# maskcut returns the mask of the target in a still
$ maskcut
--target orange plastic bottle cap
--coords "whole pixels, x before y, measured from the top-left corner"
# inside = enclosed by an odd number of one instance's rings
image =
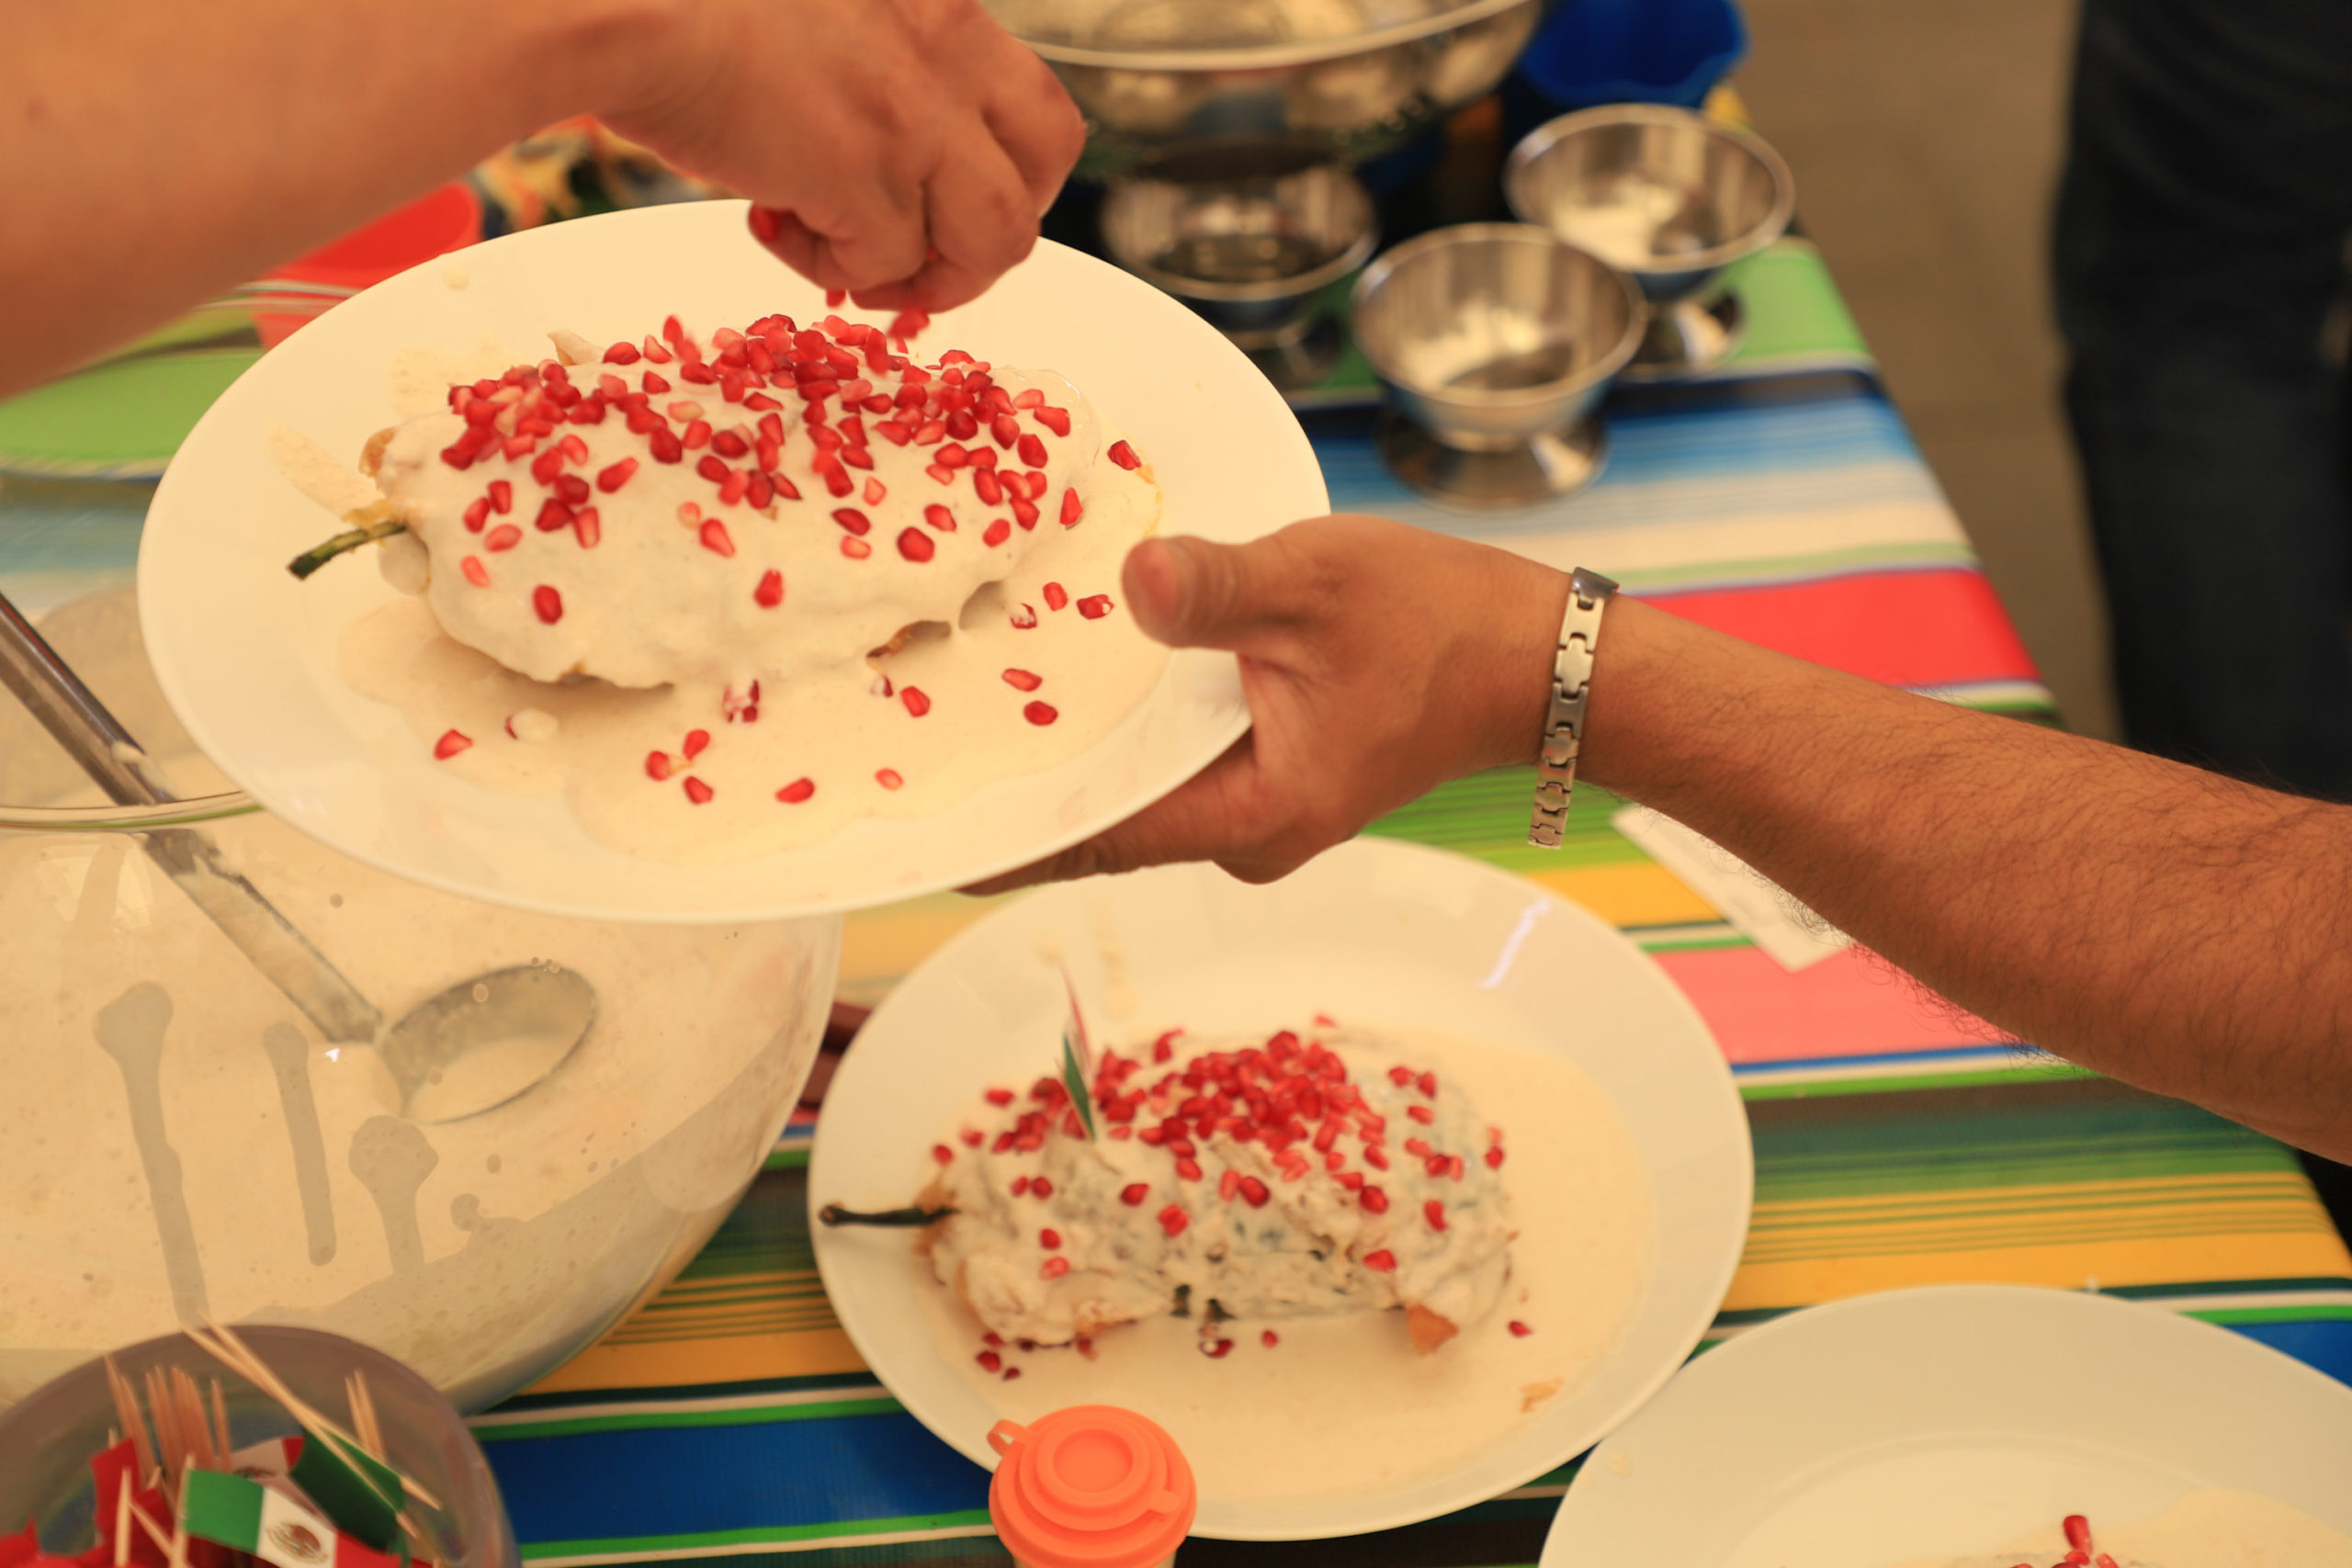
[[[1024,1568],[1151,1568],[1170,1559],[1189,1529],[1197,1507],[1196,1485],[1188,1464],[1173,1439],[1155,1423],[1129,1410],[1107,1405],[1081,1405],[1057,1411],[1026,1427],[1004,1420],[989,1431],[989,1441],[1001,1457],[989,1490],[990,1513],[1003,1545]]]

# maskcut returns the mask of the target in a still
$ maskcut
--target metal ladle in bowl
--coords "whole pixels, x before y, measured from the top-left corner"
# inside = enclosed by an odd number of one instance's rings
[[[594,989],[582,976],[551,964],[518,965],[486,973],[447,987],[387,1026],[385,1017],[247,879],[232,868],[209,833],[187,827],[160,827],[140,834],[146,854],[331,1043],[371,1043],[401,1089],[402,1116],[425,1123],[453,1121],[488,1111],[526,1091],[553,1072],[588,1033],[598,1013]],[[177,798],[161,783],[138,743],[5,595],[0,595],[0,679],[87,775],[119,806],[166,805]]]

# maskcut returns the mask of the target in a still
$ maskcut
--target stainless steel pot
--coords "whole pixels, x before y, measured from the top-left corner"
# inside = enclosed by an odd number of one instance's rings
[[[1091,136],[1079,173],[1097,179],[1129,171],[1163,148],[1218,141],[1357,162],[1400,146],[1442,116],[1491,90],[1514,62],[1540,19],[1541,0],[985,0],[996,19],[1050,62],[1087,116]]]

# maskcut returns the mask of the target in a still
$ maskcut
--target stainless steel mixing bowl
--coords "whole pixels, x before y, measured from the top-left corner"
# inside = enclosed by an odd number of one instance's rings
[[[1378,236],[1372,199],[1360,182],[1344,170],[1327,163],[1277,176],[1184,179],[1130,178],[1112,183],[1100,220],[1106,246],[1117,263],[1191,306],[1251,356],[1279,387],[1312,384],[1338,348],[1336,324],[1317,321],[1317,297],[1369,258]],[[1307,341],[1319,324],[1330,328],[1319,353]]]
[[[1638,294],[1623,276],[1540,227],[1510,224],[1466,224],[1430,231],[1395,247],[1366,269],[1354,289],[1352,317],[1357,339],[1401,415],[1384,429],[1384,454],[1402,479],[1442,501],[1468,506],[1519,504],[1588,483],[1606,459],[1605,437],[1591,412],[1640,342],[1645,315]]]
[[[1442,115],[1490,91],[1509,70],[1540,19],[1541,0],[984,0],[994,17],[1051,63],[1087,116],[1090,136],[1080,174],[1100,179],[1125,171],[1158,149],[1208,140],[1307,150],[1317,156],[1357,162],[1399,146]]]
[[[1730,353],[1741,333],[1736,300],[1716,289],[1725,267],[1778,240],[1794,210],[1793,182],[1785,162],[1762,140],[1687,110],[1656,104],[1607,105],[1560,117],[1531,132],[1510,154],[1503,181],[1513,214],[1593,253],[1633,278],[1653,308],[1653,319],[1631,373],[1662,374],[1705,367]]]

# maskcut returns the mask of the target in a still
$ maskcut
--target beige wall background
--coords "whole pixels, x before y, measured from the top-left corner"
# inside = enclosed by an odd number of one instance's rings
[[[2051,316],[2046,264],[2047,215],[2060,164],[2075,12],[2071,0],[1746,0],[1752,54],[1736,79],[1762,132],[1789,160],[1796,175],[1800,220],[1823,249],[1900,405],[2073,728],[2112,738],[2114,711],[2104,656],[2103,613],[2058,393],[2062,357]]]

